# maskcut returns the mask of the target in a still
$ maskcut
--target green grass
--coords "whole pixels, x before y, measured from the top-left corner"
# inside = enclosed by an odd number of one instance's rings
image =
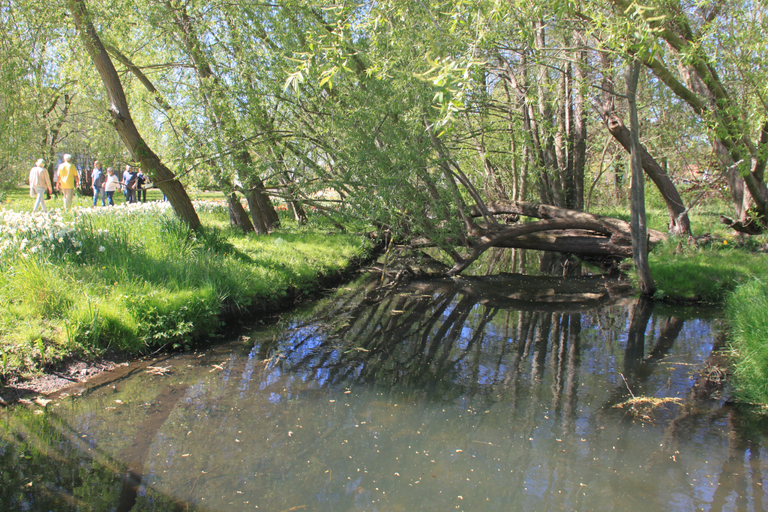
[[[768,283],[762,279],[755,278],[739,287],[727,300],[727,315],[731,329],[730,338],[734,364],[733,384],[734,396],[739,402],[764,405],[768,404],[768,314]]]
[[[766,235],[748,237],[741,237],[719,221],[721,215],[733,216],[731,205],[726,203],[720,195],[714,195],[698,202],[688,213],[693,235],[698,238],[708,233],[710,241],[694,243],[686,237],[672,237],[666,242],[656,245],[651,251],[649,257],[651,272],[657,288],[655,298],[681,302],[702,302],[722,304],[738,286],[768,272],[768,257],[758,250],[765,246],[768,239]],[[655,186],[646,183],[646,221],[648,228],[667,233],[669,218],[667,209]],[[603,204],[591,212],[630,221],[630,215],[626,204]],[[682,190],[686,203],[700,194],[696,191],[688,198]]]
[[[768,271],[768,258],[763,252],[755,252],[751,244],[746,244],[737,236],[727,235],[721,239],[717,239],[700,246],[690,244],[687,240],[672,238],[668,241],[658,245],[652,250],[649,259],[652,274],[657,288],[656,297],[679,301],[693,301],[715,303],[723,303],[729,295],[742,284],[748,282],[755,276],[766,275]]]
[[[207,201],[196,204],[203,228],[197,232],[191,232],[161,203],[115,208],[85,208],[64,214],[60,208],[50,216],[28,215],[32,202],[25,190],[13,191],[0,212],[0,371],[5,377],[38,372],[46,365],[71,355],[97,355],[110,348],[135,355],[165,348],[185,348],[223,332],[221,312],[245,311],[278,304],[288,295],[316,291],[320,278],[345,269],[354,259],[366,257],[372,246],[360,236],[334,232],[322,219],[312,218],[308,226],[298,226],[283,212],[283,227],[266,237],[231,229],[226,203]],[[92,203],[80,196],[75,205],[88,206]]]

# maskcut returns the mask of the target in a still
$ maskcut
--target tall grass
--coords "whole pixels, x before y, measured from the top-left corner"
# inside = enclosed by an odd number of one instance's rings
[[[268,236],[248,235],[228,227],[228,212],[225,203],[208,202],[196,204],[204,227],[198,231],[190,231],[161,203],[111,208],[77,209],[70,215],[0,211],[0,344],[4,369],[15,368],[19,373],[32,372],[71,353],[98,353],[110,348],[134,354],[165,348],[182,348],[221,332],[221,309],[246,308],[254,304],[275,304],[290,291],[307,291],[317,286],[318,278],[347,267],[353,259],[364,257],[371,246],[359,236],[326,232],[329,226],[297,227],[288,218],[282,220],[285,227]]]
[[[734,368],[733,380],[734,396],[739,402],[768,405],[768,314],[768,281],[755,278],[737,289],[727,300],[727,313],[731,331],[731,346],[733,350]]]

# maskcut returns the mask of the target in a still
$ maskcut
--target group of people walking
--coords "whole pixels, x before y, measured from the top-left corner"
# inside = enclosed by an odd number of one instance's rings
[[[119,189],[123,191],[126,203],[146,202],[146,192],[145,185],[149,182],[140,169],[134,169],[128,164],[119,179],[112,167],[106,168],[106,174],[102,170],[102,164],[96,160],[90,176],[93,193],[93,204],[95,208],[100,197],[102,206],[114,206],[114,193]],[[62,192],[65,211],[71,208],[75,188],[80,187],[80,177],[76,168],[71,162],[72,156],[65,153],[62,158],[63,162],[58,167],[55,178],[56,189]],[[43,159],[39,159],[31,170],[29,176],[30,196],[35,198],[33,213],[39,209],[46,211],[45,199],[46,193],[53,194],[53,188]]]
[[[112,167],[108,167],[105,176],[102,170],[102,165],[99,161],[95,161],[91,176],[92,186],[94,194],[93,206],[96,206],[100,196],[101,198],[102,206],[105,206],[105,197],[109,205],[114,205],[113,195],[116,190],[121,189],[125,196],[125,203],[146,202],[146,190],[147,178],[140,169],[134,170],[130,165],[126,165],[124,170],[120,179],[116,176]]]

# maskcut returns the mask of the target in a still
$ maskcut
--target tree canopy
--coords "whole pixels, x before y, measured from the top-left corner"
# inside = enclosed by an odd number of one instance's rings
[[[26,0],[0,3],[0,19],[4,35],[0,49],[0,103],[5,114],[0,121],[0,172],[10,183],[38,156],[52,162],[65,150],[84,159],[102,158],[151,166],[157,182],[220,190],[235,209],[242,195],[248,200],[250,219],[242,212],[232,218],[246,231],[268,232],[277,222],[272,201],[289,201],[300,221],[305,204],[334,217],[340,227],[346,216],[362,219],[407,240],[425,240],[444,249],[462,269],[481,246],[510,237],[505,226],[516,213],[497,214],[499,202],[531,201],[583,211],[604,200],[628,201],[630,129],[625,126],[624,68],[635,59],[643,64],[637,91],[640,165],[667,204],[671,233],[690,233],[684,181],[730,194],[738,218],[763,222],[768,204],[765,171],[768,137],[767,86],[760,73],[768,58],[762,38],[767,24],[764,7],[749,1],[612,0],[608,2],[459,0],[314,2],[305,0],[262,3],[227,1],[69,0],[64,3]],[[105,81],[97,59],[113,64],[112,86],[121,88],[136,133],[128,137],[115,116],[116,96]]]

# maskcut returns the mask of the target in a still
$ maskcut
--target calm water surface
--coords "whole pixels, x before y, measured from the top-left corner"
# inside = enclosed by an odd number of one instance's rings
[[[763,483],[767,457],[763,433],[748,429],[719,395],[720,374],[710,366],[723,339],[719,312],[697,309],[663,309],[621,297],[621,288],[595,277],[576,282],[508,276],[503,278],[426,281],[403,287],[377,288],[376,281],[362,280],[311,306],[282,316],[278,323],[250,331],[205,353],[174,355],[138,364],[69,392],[70,396],[4,411],[0,431],[1,509],[6,510],[200,510],[330,511],[763,510],[766,500]]]

